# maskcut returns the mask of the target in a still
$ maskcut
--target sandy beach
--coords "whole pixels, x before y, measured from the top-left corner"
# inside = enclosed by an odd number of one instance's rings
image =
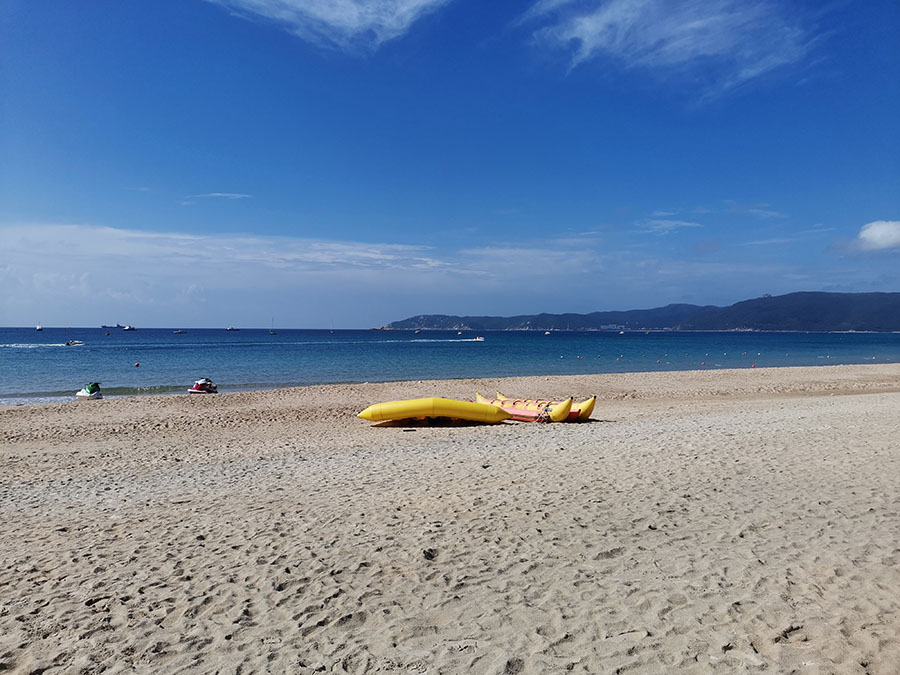
[[[174,396],[121,398],[58,405],[0,408],[0,671],[15,673],[788,673],[897,673],[900,662],[900,364],[321,386],[202,397]],[[592,421],[581,424],[528,424],[379,428],[355,416],[370,403],[429,395],[466,399],[497,391],[534,397],[599,396]]]

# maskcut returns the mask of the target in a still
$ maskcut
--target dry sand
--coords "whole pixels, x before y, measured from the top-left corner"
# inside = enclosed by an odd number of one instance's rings
[[[900,365],[883,365],[329,386],[202,397],[148,397],[0,409],[0,670],[15,673],[617,673],[898,673],[900,661]],[[354,416],[371,402],[431,395],[466,398],[496,390],[543,397],[600,395],[591,423],[377,428]]]

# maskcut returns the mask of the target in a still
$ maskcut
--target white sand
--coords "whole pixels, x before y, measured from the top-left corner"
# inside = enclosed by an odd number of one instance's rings
[[[15,673],[370,673],[393,672],[447,673],[898,673],[900,656],[900,365],[883,365],[333,386],[203,397],[148,397],[0,409],[0,670]],[[545,397],[600,395],[590,424],[505,423],[497,426],[376,428],[354,416],[371,402],[431,395],[465,398],[496,391]]]

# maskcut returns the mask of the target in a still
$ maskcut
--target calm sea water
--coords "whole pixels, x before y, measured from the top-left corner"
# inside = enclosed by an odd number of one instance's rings
[[[140,329],[133,332],[96,328],[0,328],[0,405],[74,400],[74,392],[90,381],[101,381],[104,396],[183,392],[200,376],[216,381],[221,391],[276,388],[321,383],[628,372],[900,362],[900,333],[874,333],[629,332],[623,335],[612,332],[475,332],[338,330],[279,330],[275,336],[264,330],[188,329],[186,334],[175,334],[172,329]],[[65,346],[69,340],[81,340],[84,346]]]

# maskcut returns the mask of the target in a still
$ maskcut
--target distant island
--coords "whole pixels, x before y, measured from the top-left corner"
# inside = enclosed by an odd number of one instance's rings
[[[590,330],[777,331],[900,331],[900,293],[852,293],[797,292],[779,296],[766,295],[724,307],[674,304],[652,309],[596,312],[585,314],[539,314],[508,317],[480,316],[419,315],[382,326],[382,330]]]

